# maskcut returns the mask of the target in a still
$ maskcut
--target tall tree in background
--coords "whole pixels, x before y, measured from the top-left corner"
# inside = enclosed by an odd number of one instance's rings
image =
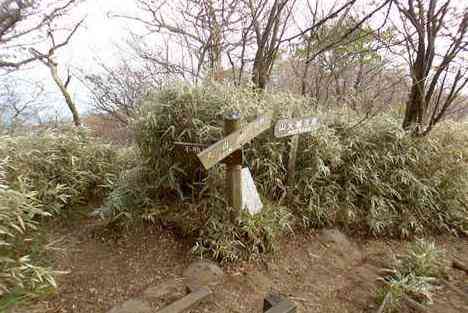
[[[391,37],[391,31],[377,31],[368,24],[364,24],[357,28],[354,27],[360,17],[345,13],[337,20],[331,20],[323,24],[312,31],[302,35],[298,43],[290,47],[292,55],[286,64],[287,76],[281,80],[289,84],[288,88],[294,90],[304,96],[312,97],[315,104],[325,108],[343,107],[347,106],[358,112],[369,114],[371,109],[382,109],[384,102],[393,102],[388,98],[393,98],[394,90],[402,78],[395,75],[394,79],[383,79],[385,73],[391,74],[388,67],[389,61],[385,57],[385,46],[381,41],[385,37]],[[355,30],[344,40],[327,48],[326,53],[322,53],[309,62],[310,56],[331,43],[339,40],[351,27]],[[319,20],[322,15],[327,14],[318,12],[316,7],[309,6],[311,21]]]
[[[50,28],[48,32],[48,37],[50,41],[50,47],[47,53],[40,53],[37,49],[31,48],[31,53],[33,57],[41,62],[48,67],[53,80],[59,89],[72,115],[74,124],[77,128],[81,126],[81,121],[75,101],[72,98],[68,87],[72,77],[69,69],[67,72],[67,77],[65,81],[60,77],[58,66],[60,65],[56,59],[56,51],[61,48],[69,44],[71,39],[78,29],[84,20],[82,20],[74,26],[72,30],[63,41],[59,42],[56,41],[54,31]]]
[[[255,36],[256,49],[252,71],[252,81],[255,87],[261,89],[265,89],[271,75],[273,67],[278,56],[281,43],[286,31],[289,19],[290,19],[295,2],[295,0],[274,0],[273,2],[265,0],[256,1],[252,0],[247,0],[248,7],[252,21],[252,25]]]
[[[47,35],[46,30],[56,20],[68,11],[79,0],[62,0],[52,1],[30,0],[0,0],[0,69],[11,71],[17,69],[21,66],[37,60],[37,57],[32,55],[27,52],[27,48],[35,45],[45,39]]]
[[[411,78],[411,88],[404,115],[403,128],[411,131],[416,135],[425,135],[440,121],[445,117],[468,82],[468,64],[460,58],[462,53],[466,53],[468,45],[468,6],[461,12],[452,7],[450,0],[441,2],[436,0],[409,0],[407,1],[396,1],[402,20],[402,36]]]

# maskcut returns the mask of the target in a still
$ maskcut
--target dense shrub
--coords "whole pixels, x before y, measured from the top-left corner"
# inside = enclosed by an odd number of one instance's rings
[[[0,296],[22,297],[26,295],[41,293],[55,287],[54,272],[46,267],[42,266],[45,254],[42,232],[39,222],[44,217],[67,212],[67,210],[77,205],[83,204],[104,193],[119,172],[124,168],[130,167],[134,164],[129,149],[117,152],[111,146],[101,144],[91,137],[86,129],[63,129],[59,130],[48,130],[29,135],[15,136],[5,136],[0,138],[0,160],[6,160],[0,166]],[[4,303],[0,301],[0,310]]]
[[[413,242],[411,242],[407,250],[403,255],[393,256],[394,263],[392,268],[382,270],[386,275],[378,279],[385,284],[377,291],[377,301],[381,303],[386,299],[386,303],[385,312],[399,312],[403,310],[400,306],[402,297],[407,296],[416,301],[426,304],[432,304],[434,291],[438,288],[438,280],[447,276],[448,263],[445,255],[445,251],[436,247],[436,243],[418,239]]]
[[[360,127],[345,131],[335,125],[335,129],[323,128],[317,133],[304,137],[303,149],[298,164],[301,174],[294,192],[299,200],[296,204],[298,212],[306,223],[314,226],[339,223],[365,229],[376,235],[389,235],[407,237],[427,231],[451,231],[462,230],[468,226],[468,163],[468,134],[460,125],[445,123],[430,136],[421,138],[410,137],[399,128],[399,121],[387,115],[381,115]]]
[[[42,207],[36,197],[36,193],[32,192],[23,192],[13,190],[7,186],[4,176],[4,165],[2,161],[0,164],[0,279],[0,297],[13,291],[20,292],[40,292],[56,285],[53,277],[53,273],[50,269],[40,266],[32,253],[32,246],[34,242],[34,238],[37,234],[37,222],[35,217],[49,215]]]
[[[304,100],[282,95],[260,94],[251,89],[239,89],[216,86],[202,88],[176,87],[159,92],[148,97],[144,102],[138,116],[133,123],[133,127],[139,151],[147,166],[151,168],[156,179],[154,183],[158,189],[173,193],[178,192],[190,197],[199,195],[200,188],[196,188],[211,172],[200,172],[200,162],[195,158],[191,158],[176,151],[174,141],[209,144],[218,141],[223,135],[223,116],[225,112],[234,111],[241,111],[243,123],[251,121],[261,114],[267,111],[281,112],[280,107],[287,116],[289,110],[296,108],[305,108]],[[250,155],[262,156],[263,162],[253,167],[254,173],[262,174],[267,171],[274,173],[281,173],[281,152],[285,150],[287,143],[274,142],[271,131],[263,134],[256,139],[254,144],[246,147],[247,159],[254,159]],[[258,178],[262,181],[261,187],[268,190],[271,185],[269,178],[258,174]]]
[[[233,215],[224,200],[223,191],[224,178],[222,168],[217,166],[209,171],[204,171],[195,156],[187,156],[177,151],[173,142],[212,143],[220,139],[223,133],[223,114],[228,111],[237,110],[241,112],[244,122],[253,120],[257,115],[282,107],[304,106],[304,101],[286,96],[259,94],[251,89],[239,90],[216,86],[204,88],[177,87],[165,90],[148,97],[143,104],[137,118],[133,121],[132,125],[136,138],[140,164],[122,173],[107,200],[106,206],[112,208],[116,221],[137,216],[170,225],[183,235],[192,239],[195,243],[194,252],[201,255],[209,255],[220,260],[234,260],[242,255],[249,254],[254,255],[274,249],[274,239],[290,224],[291,214],[285,209],[276,209],[272,206],[253,218],[250,214]],[[257,160],[257,155],[263,155],[263,162],[252,164],[251,168],[257,180],[261,193],[273,190],[284,193],[283,183],[271,182],[269,175],[284,176],[281,151],[287,152],[287,142],[273,142],[271,132],[267,131],[256,139],[255,143],[246,147],[246,159]]]
[[[85,129],[68,129],[64,130],[48,130],[34,135],[11,137],[7,136],[0,138],[0,157],[9,159],[6,170],[8,183],[13,190],[23,190],[27,192],[35,192],[38,200],[40,200],[47,212],[58,213],[64,208],[87,202],[94,196],[101,194],[108,178],[115,173],[119,172],[119,165],[116,153],[112,147],[94,142],[95,139],[91,137]]]
[[[106,203],[113,211],[115,219],[140,217],[169,224],[196,243],[194,251],[229,260],[237,258],[243,251],[260,252],[272,250],[270,230],[276,235],[286,228],[277,224],[286,217],[287,222],[281,225],[290,225],[292,218],[307,228],[338,224],[354,229],[364,230],[375,235],[410,236],[427,231],[457,231],[467,227],[467,131],[463,132],[456,124],[445,123],[430,136],[414,139],[399,128],[400,121],[391,115],[383,114],[360,124],[351,112],[313,113],[304,99],[281,94],[262,94],[250,89],[239,89],[216,86],[200,88],[176,87],[164,90],[147,97],[132,125],[137,145],[137,163],[133,168],[122,173]],[[300,136],[297,160],[297,177],[294,186],[286,186],[289,138],[273,138],[272,130],[266,131],[245,147],[245,165],[251,169],[259,191],[271,207],[256,218],[242,214],[236,218],[226,216],[230,211],[222,197],[224,180],[221,165],[205,171],[195,156],[189,156],[177,151],[174,142],[212,143],[223,137],[223,112],[240,110],[244,122],[250,121],[263,112],[274,112],[275,118],[290,117],[293,112],[303,116],[318,115],[324,122],[316,132]],[[255,225],[255,231],[245,231],[245,225]]]

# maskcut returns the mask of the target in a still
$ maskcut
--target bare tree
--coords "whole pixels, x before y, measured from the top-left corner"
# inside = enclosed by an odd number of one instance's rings
[[[27,48],[35,45],[46,37],[46,29],[72,7],[79,0],[57,0],[52,4],[45,1],[37,0],[0,0],[0,69],[11,71],[17,69],[21,66],[37,60],[37,57],[24,52]]]
[[[129,118],[133,117],[141,99],[151,90],[159,88],[165,83],[166,71],[150,61],[138,66],[130,64],[127,60],[121,60],[120,64],[114,67],[103,64],[99,64],[101,71],[100,73],[90,74],[85,75],[83,82],[90,92],[93,100],[94,109],[99,113],[106,113],[115,120],[124,125],[128,125]]]
[[[273,2],[266,0],[255,1],[251,0],[247,0],[247,4],[252,22],[252,26],[255,36],[256,49],[252,71],[252,81],[255,86],[260,89],[265,89],[266,85],[270,78],[281,45],[281,41],[284,37],[293,8],[296,0],[274,0]]]
[[[342,19],[357,4],[357,0],[350,0],[334,4],[328,12],[318,19],[317,14],[312,14],[312,18],[307,20],[305,27],[299,27],[299,31],[293,35],[287,36],[287,30],[297,1],[289,0],[244,0],[247,4],[252,22],[256,41],[256,49],[252,72],[254,85],[263,89],[270,78],[273,67],[278,57],[278,53],[283,45],[287,43],[291,46],[307,37],[309,42],[309,48],[312,48],[312,41],[317,39],[315,34],[317,30],[328,22],[335,19]],[[375,14],[387,6],[389,11],[393,0],[382,0],[375,8],[361,18],[354,21],[353,27],[349,27],[346,32],[342,32],[338,38],[317,50],[307,59],[304,73],[307,73],[309,67],[307,64],[311,62],[318,56],[334,48],[344,45],[349,45],[352,41],[360,39],[352,35],[357,30]],[[310,2],[306,2],[310,10],[314,11],[313,6]],[[317,9],[320,5],[317,0],[316,7]]]
[[[0,85],[0,119],[4,124],[6,121],[10,129],[19,125],[23,125],[27,123],[37,123],[40,117],[40,112],[43,107],[42,98],[44,93],[44,89],[42,85],[38,83],[34,83],[17,78],[10,78],[3,80]]]
[[[78,29],[84,20],[82,20],[74,26],[72,30],[63,41],[57,43],[53,30],[49,29],[48,33],[48,37],[50,41],[50,47],[47,53],[42,53],[32,47],[30,50],[33,57],[41,62],[48,67],[53,80],[59,89],[72,115],[74,124],[77,128],[81,126],[81,122],[77,107],[69,92],[68,87],[72,77],[69,68],[65,81],[60,77],[58,67],[59,65],[56,59],[55,54],[57,50],[69,44],[71,39]]]
[[[395,1],[401,16],[403,29],[401,33],[412,83],[406,107],[403,124],[403,128],[411,131],[416,135],[424,135],[430,132],[433,127],[446,116],[468,83],[468,65],[461,58],[462,53],[466,53],[468,45],[468,6],[464,7],[464,12],[457,12],[450,0],[442,2],[435,0],[410,0],[406,1]]]
[[[143,24],[151,34],[157,33],[165,39],[166,46],[154,51],[139,48],[139,53],[145,60],[154,62],[171,70],[190,76],[196,82],[204,75],[211,79],[219,79],[218,75],[222,72],[222,55],[227,46],[226,34],[231,32],[231,26],[240,20],[236,15],[236,6],[237,0],[227,0],[215,1],[211,0],[159,1],[137,0],[139,7],[146,16],[137,16],[113,15],[137,21]],[[170,48],[178,52],[169,56],[168,52]],[[170,11],[172,16],[167,16]]]

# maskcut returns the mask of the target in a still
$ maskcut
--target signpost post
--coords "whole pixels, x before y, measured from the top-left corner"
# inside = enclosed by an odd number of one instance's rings
[[[251,212],[258,212],[261,208],[261,203],[250,175],[249,169],[242,169],[242,146],[252,140],[271,126],[272,118],[271,114],[266,114],[258,118],[254,121],[248,124],[243,128],[240,127],[240,113],[234,112],[225,115],[225,122],[224,133],[225,137],[197,154],[200,161],[207,170],[224,160],[226,167],[226,199],[229,205],[238,211],[246,207]],[[250,208],[251,204],[255,207]],[[254,193],[252,196],[248,193]]]
[[[226,165],[226,182],[225,186],[226,190],[226,199],[230,207],[235,209],[240,210],[242,205],[241,174],[243,159],[243,153],[241,149],[237,149],[231,153],[225,163]],[[224,136],[226,137],[240,129],[240,117],[241,117],[239,112],[233,112],[225,115],[224,124]]]

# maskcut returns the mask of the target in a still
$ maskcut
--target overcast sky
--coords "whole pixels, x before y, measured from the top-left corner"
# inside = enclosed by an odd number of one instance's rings
[[[142,26],[128,20],[108,17],[110,12],[133,16],[137,16],[139,13],[134,0],[85,0],[77,9],[73,11],[71,24],[86,16],[85,22],[72,39],[71,44],[63,48],[57,54],[62,74],[66,73],[68,67],[76,76],[82,72],[91,73],[99,71],[97,63],[102,62],[108,65],[116,64],[121,56],[128,59],[129,55],[121,55],[127,50],[118,48],[118,46],[124,47],[130,29],[134,30]],[[68,115],[68,110],[63,104],[63,100],[54,84],[46,67],[38,63],[18,73],[22,78],[42,82],[46,88],[46,96],[48,104],[54,104],[58,112],[63,116]],[[88,111],[90,98],[85,89],[76,78],[70,85],[73,95],[81,112]],[[461,7],[466,5],[467,0],[452,0],[453,4]],[[321,1],[326,5],[330,5],[335,1]],[[304,0],[297,0],[297,5],[304,5]]]
[[[117,63],[123,51],[116,46],[123,45],[128,35],[128,30],[131,24],[127,21],[107,16],[109,12],[123,12],[127,14],[136,14],[136,7],[133,0],[88,0],[80,5],[73,13],[73,23],[84,17],[85,22],[72,39],[71,43],[57,52],[57,59],[59,63],[59,69],[64,76],[68,67],[77,76],[82,71],[89,73],[98,71],[96,63],[101,61],[107,64]],[[38,62],[23,69],[16,74],[24,79],[41,82],[45,88],[44,98],[48,100],[48,104],[54,104],[53,114],[57,113],[62,116],[69,116],[68,110],[63,104],[63,99],[59,93],[57,86],[53,83],[47,68]],[[89,110],[89,95],[76,78],[69,86],[81,112]]]

